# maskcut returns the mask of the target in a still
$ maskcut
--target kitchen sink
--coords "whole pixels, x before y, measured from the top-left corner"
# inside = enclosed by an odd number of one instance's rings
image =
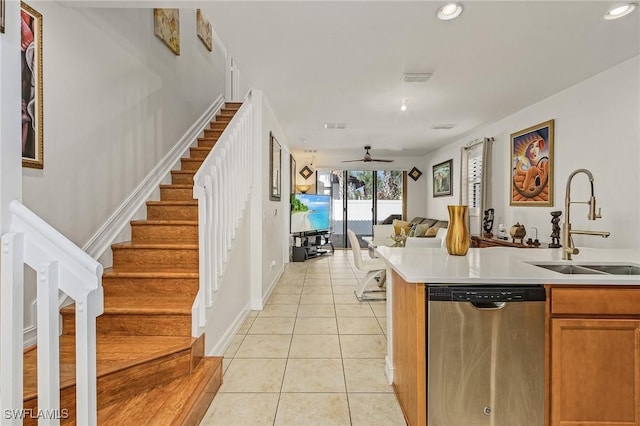
[[[549,264],[533,264],[536,266],[551,270],[557,272],[564,274],[606,274],[605,272],[581,266],[582,265],[571,265]]]
[[[601,271],[607,274],[620,275],[640,275],[640,267],[632,265],[588,265],[587,267],[594,270]]]
[[[551,263],[547,264],[532,264],[535,266],[547,269],[556,272],[564,274],[595,274],[618,275],[640,275],[640,266],[636,265],[616,264],[587,264],[583,265],[573,264],[566,264]]]

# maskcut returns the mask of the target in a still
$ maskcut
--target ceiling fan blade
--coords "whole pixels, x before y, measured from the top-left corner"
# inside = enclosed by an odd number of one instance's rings
[[[349,162],[361,162],[364,160],[360,159],[358,160],[345,160],[341,161],[344,163]]]
[[[369,161],[380,162],[393,162],[394,160],[378,159],[372,159]]]

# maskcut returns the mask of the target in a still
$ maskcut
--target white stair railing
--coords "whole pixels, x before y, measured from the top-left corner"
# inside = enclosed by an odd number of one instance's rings
[[[235,234],[240,224],[252,185],[252,151],[254,108],[250,92],[232,119],[195,175],[193,193],[198,202],[199,240],[199,290],[192,309],[193,324],[192,329],[193,336],[198,336],[205,325],[206,308],[212,306],[220,278],[224,272]]]
[[[39,424],[57,424],[69,414],[69,407],[60,407],[59,343],[60,336],[58,295],[61,290],[75,301],[76,353],[76,425],[91,425],[97,423],[96,332],[96,317],[103,313],[103,297],[101,281],[103,266],[18,201],[10,202],[11,223],[9,232],[1,237],[2,251],[0,257],[0,303],[2,344],[0,374],[0,405],[2,424],[22,425],[24,417],[37,417]],[[31,412],[23,409],[23,358],[24,264],[28,265],[37,272],[37,330],[38,412]]]

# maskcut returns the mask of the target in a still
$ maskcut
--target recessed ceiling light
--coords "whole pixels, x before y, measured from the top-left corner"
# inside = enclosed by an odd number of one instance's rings
[[[462,5],[458,3],[448,3],[440,8],[437,13],[437,17],[441,20],[450,20],[455,18],[459,16],[462,12]]]
[[[452,129],[457,125],[453,124],[449,124],[438,124],[433,126],[432,128],[436,130],[448,130]]]
[[[407,110],[406,99],[404,99],[401,101],[401,105],[400,107],[401,111],[405,111]]]
[[[604,19],[608,20],[612,20],[620,18],[625,16],[633,12],[638,4],[632,3],[628,3],[628,4],[616,6],[612,8],[604,15]]]

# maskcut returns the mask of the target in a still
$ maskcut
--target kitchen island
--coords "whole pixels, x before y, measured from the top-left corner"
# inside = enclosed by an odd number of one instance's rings
[[[445,249],[380,247],[375,251],[387,263],[391,279],[388,285],[388,347],[386,363],[387,374],[394,387],[407,421],[411,425],[427,425],[427,347],[426,324],[428,316],[425,292],[427,288],[437,286],[474,286],[487,285],[510,286],[544,285],[547,297],[544,315],[544,416],[544,425],[574,425],[592,423],[612,425],[639,425],[640,419],[640,275],[620,275],[595,273],[565,274],[534,265],[640,265],[640,252],[631,250],[584,249],[571,261],[562,261],[559,249],[518,250],[506,248],[470,249],[466,256],[449,256]]]

